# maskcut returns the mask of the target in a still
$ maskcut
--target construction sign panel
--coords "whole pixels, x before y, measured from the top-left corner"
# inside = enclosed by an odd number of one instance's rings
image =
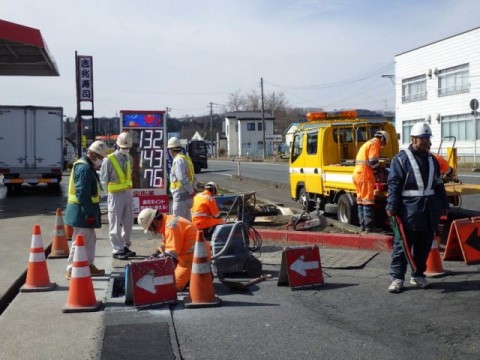
[[[177,295],[175,283],[173,259],[169,258],[163,258],[132,263],[130,265],[130,273],[133,292],[133,302],[135,306],[140,308],[145,307],[150,307],[178,302],[177,301]]]
[[[454,260],[463,259],[468,265],[478,263],[480,263],[480,217],[475,217],[470,219],[464,219],[454,220],[451,225],[444,254],[444,260]]]
[[[282,254],[282,260],[279,278],[278,285],[283,285],[288,284],[292,289],[296,289],[320,285],[324,283],[323,275],[321,267],[320,255],[318,246],[314,245],[312,246],[295,247],[293,248],[289,247],[284,250]]]

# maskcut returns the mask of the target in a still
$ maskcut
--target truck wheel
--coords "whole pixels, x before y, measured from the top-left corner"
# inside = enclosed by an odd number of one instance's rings
[[[12,195],[13,193],[13,185],[9,184],[6,185],[7,191],[7,195]]]
[[[310,202],[310,197],[308,193],[306,191],[304,187],[303,186],[300,190],[298,198],[302,210],[310,212],[314,210],[314,204],[311,200]]]
[[[351,204],[348,194],[342,194],[339,198],[337,204],[337,217],[340,222],[354,225],[358,225],[358,217],[356,213],[356,209],[354,205]]]

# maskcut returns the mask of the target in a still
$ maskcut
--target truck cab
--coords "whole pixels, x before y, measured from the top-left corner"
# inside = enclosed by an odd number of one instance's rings
[[[359,111],[350,110],[330,113],[324,112],[308,113],[306,122],[294,133],[289,162],[290,188],[292,199],[300,202],[302,208],[307,211],[311,211],[316,208],[329,212],[336,212],[338,218],[341,222],[354,224],[358,222],[356,210],[356,191],[353,181],[353,173],[356,155],[359,149],[366,141],[370,140],[377,131],[382,130],[387,131],[390,136],[390,141],[381,151],[381,160],[383,172],[378,175],[375,195],[378,206],[384,206],[386,198],[386,169],[389,165],[390,159],[399,151],[397,134],[393,125],[380,115],[369,113],[363,116]]]
[[[188,143],[188,148],[187,150],[193,164],[195,173],[200,173],[202,169],[208,169],[208,163],[207,161],[208,157],[208,146],[206,142],[202,140],[190,140]]]

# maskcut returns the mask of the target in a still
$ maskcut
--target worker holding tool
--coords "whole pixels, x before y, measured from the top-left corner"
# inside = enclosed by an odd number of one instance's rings
[[[179,216],[163,214],[154,209],[146,208],[139,213],[137,220],[139,225],[147,232],[158,233],[162,234],[163,238],[162,242],[158,247],[154,257],[171,256],[173,260],[175,268],[175,279],[177,291],[183,291],[187,286],[190,278],[193,260],[196,237],[198,229],[188,220]]]
[[[411,143],[407,149],[401,151],[391,159],[388,181],[388,191],[386,211],[392,222],[392,228],[399,228],[404,231],[395,232],[390,272],[392,279],[388,291],[392,293],[400,293],[403,287],[408,261],[412,267],[410,284],[420,288],[428,288],[428,283],[425,277],[426,263],[434,237],[434,233],[438,226],[441,214],[445,216],[449,213],[449,204],[440,172],[439,164],[429,150],[432,132],[428,124],[419,122],[413,125],[410,135]]]
[[[193,198],[195,194],[196,184],[194,169],[191,159],[186,155],[182,153],[182,146],[180,140],[176,137],[172,137],[168,140],[167,147],[173,160],[170,172],[170,193],[171,191],[173,201],[172,206],[172,213],[191,221],[191,210],[193,203]]]
[[[379,159],[380,155],[380,149],[388,143],[389,139],[389,134],[385,131],[377,131],[372,139],[364,143],[360,148],[356,156],[355,165],[353,176],[353,181],[356,187],[357,201],[357,205],[359,222],[362,231],[369,232],[379,232],[383,230],[375,228],[375,198],[374,194],[376,179],[376,174],[380,165]]]
[[[210,238],[216,225],[225,223],[225,221],[219,218],[220,216],[220,212],[215,198],[217,194],[217,184],[214,182],[208,182],[205,186],[205,190],[201,193],[196,194],[193,201],[192,214],[192,221],[199,230],[203,230],[206,238]]]

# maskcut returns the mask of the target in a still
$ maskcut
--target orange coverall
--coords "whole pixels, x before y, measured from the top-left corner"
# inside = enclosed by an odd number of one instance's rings
[[[379,160],[381,145],[381,140],[377,138],[373,138],[362,145],[357,154],[353,176],[353,181],[356,188],[358,217],[362,230],[373,230],[375,227],[375,212],[374,208],[375,202],[374,190],[376,181],[374,171],[379,165]]]
[[[217,225],[225,223],[225,221],[221,219],[215,218],[220,214],[217,203],[215,199],[212,195],[210,191],[206,190],[201,193],[195,195],[192,208],[192,222],[196,225],[199,230],[203,230]]]
[[[169,254],[176,259],[177,263],[175,269],[175,278],[177,291],[182,291],[190,280],[197,231],[197,227],[189,221],[179,216],[163,214],[163,218],[161,222],[159,222],[155,230],[163,235],[163,244],[165,248],[164,252]]]

